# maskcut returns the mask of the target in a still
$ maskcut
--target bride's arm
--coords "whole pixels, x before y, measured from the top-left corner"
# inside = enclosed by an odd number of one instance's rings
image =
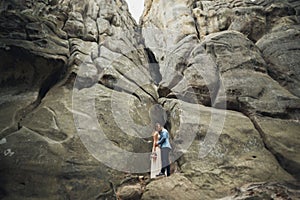
[[[155,131],[156,132],[153,132],[152,136],[153,134],[153,141],[152,152],[155,152],[156,145],[157,139],[157,134],[159,134]]]

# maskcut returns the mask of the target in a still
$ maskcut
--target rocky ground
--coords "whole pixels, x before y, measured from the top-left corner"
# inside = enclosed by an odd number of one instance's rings
[[[209,1],[195,0],[146,0],[144,12],[138,24],[133,19],[124,0],[15,0],[0,2],[0,146],[0,199],[162,199],[300,199],[300,134],[300,36],[300,3],[296,0],[213,0]],[[155,121],[165,122],[172,138],[172,176],[155,180],[149,180],[149,155],[152,126]]]

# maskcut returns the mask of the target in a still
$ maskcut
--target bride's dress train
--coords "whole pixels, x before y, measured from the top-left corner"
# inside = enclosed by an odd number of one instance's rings
[[[151,156],[151,170],[150,177],[151,179],[155,178],[158,173],[159,175],[159,173],[161,170],[162,165],[161,160],[161,151],[159,147],[156,147],[155,150],[156,154],[156,158],[155,156]]]

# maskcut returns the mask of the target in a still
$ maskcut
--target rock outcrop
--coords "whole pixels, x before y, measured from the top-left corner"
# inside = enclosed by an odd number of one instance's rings
[[[299,196],[300,163],[300,111],[299,71],[300,57],[299,21],[300,3],[295,0],[244,0],[172,0],[164,1],[146,0],[144,12],[138,26],[131,16],[124,0],[73,0],[21,1],[16,0],[0,2],[0,60],[0,199],[214,199],[266,198],[271,197],[293,198]],[[151,132],[155,121],[163,122],[170,132],[173,149],[171,158],[175,172],[170,177],[153,180],[148,179]]]
[[[150,118],[147,112],[157,98],[156,91],[148,69],[148,58],[143,45],[141,45],[135,22],[131,17],[125,1],[78,1],[9,1],[1,2],[1,104],[1,139],[6,142],[1,145],[1,188],[0,197],[6,199],[36,198],[63,199],[94,199],[115,196],[114,188],[123,179],[124,173],[114,171],[94,158],[84,145],[77,132],[78,127],[74,120],[75,116],[83,116],[84,120],[92,115],[82,104],[73,104],[75,98],[84,97],[85,102],[89,98],[96,103],[97,115],[104,131],[115,144],[129,151],[147,151],[152,146],[144,139],[137,139],[138,130],[124,123],[123,129],[112,119],[120,116],[112,114],[111,97],[114,92],[114,97],[118,99],[117,103],[126,98],[132,102],[131,107],[124,107],[125,102],[120,106],[128,109],[130,116],[134,116],[134,120],[142,125],[150,123]],[[129,126],[132,135],[126,135],[125,131]]]
[[[210,199],[221,198],[224,194],[228,192],[228,188],[239,187],[242,183],[273,181],[292,181],[293,179],[288,173],[281,168],[274,156],[266,148],[260,135],[249,118],[237,112],[227,111],[224,113],[220,110],[183,102],[176,100],[164,100],[163,104],[166,109],[170,110],[171,120],[171,131],[174,135],[175,146],[177,147],[174,152],[178,152],[185,151],[184,155],[179,158],[178,161],[182,174],[201,190],[202,199]],[[194,140],[188,140],[188,132],[195,132]],[[209,143],[208,138],[218,141],[215,143]],[[193,141],[192,144],[186,145],[186,141]],[[209,149],[204,149],[210,147],[210,144],[215,144]],[[220,124],[222,124],[222,129],[220,134]],[[204,152],[208,155],[203,156]]]
[[[276,183],[266,183],[262,182],[260,183],[254,183],[243,185],[243,186],[239,188],[235,188],[235,194],[233,195],[222,198],[219,200],[240,199],[254,198],[261,199],[297,199],[299,196],[299,191],[298,189],[299,185],[288,185]]]

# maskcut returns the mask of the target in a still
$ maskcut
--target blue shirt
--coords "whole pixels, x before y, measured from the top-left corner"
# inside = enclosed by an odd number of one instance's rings
[[[159,147],[161,148],[167,148],[172,149],[169,141],[169,134],[167,130],[166,129],[162,129],[162,131],[160,133],[160,138],[158,142],[156,143],[161,146]]]

